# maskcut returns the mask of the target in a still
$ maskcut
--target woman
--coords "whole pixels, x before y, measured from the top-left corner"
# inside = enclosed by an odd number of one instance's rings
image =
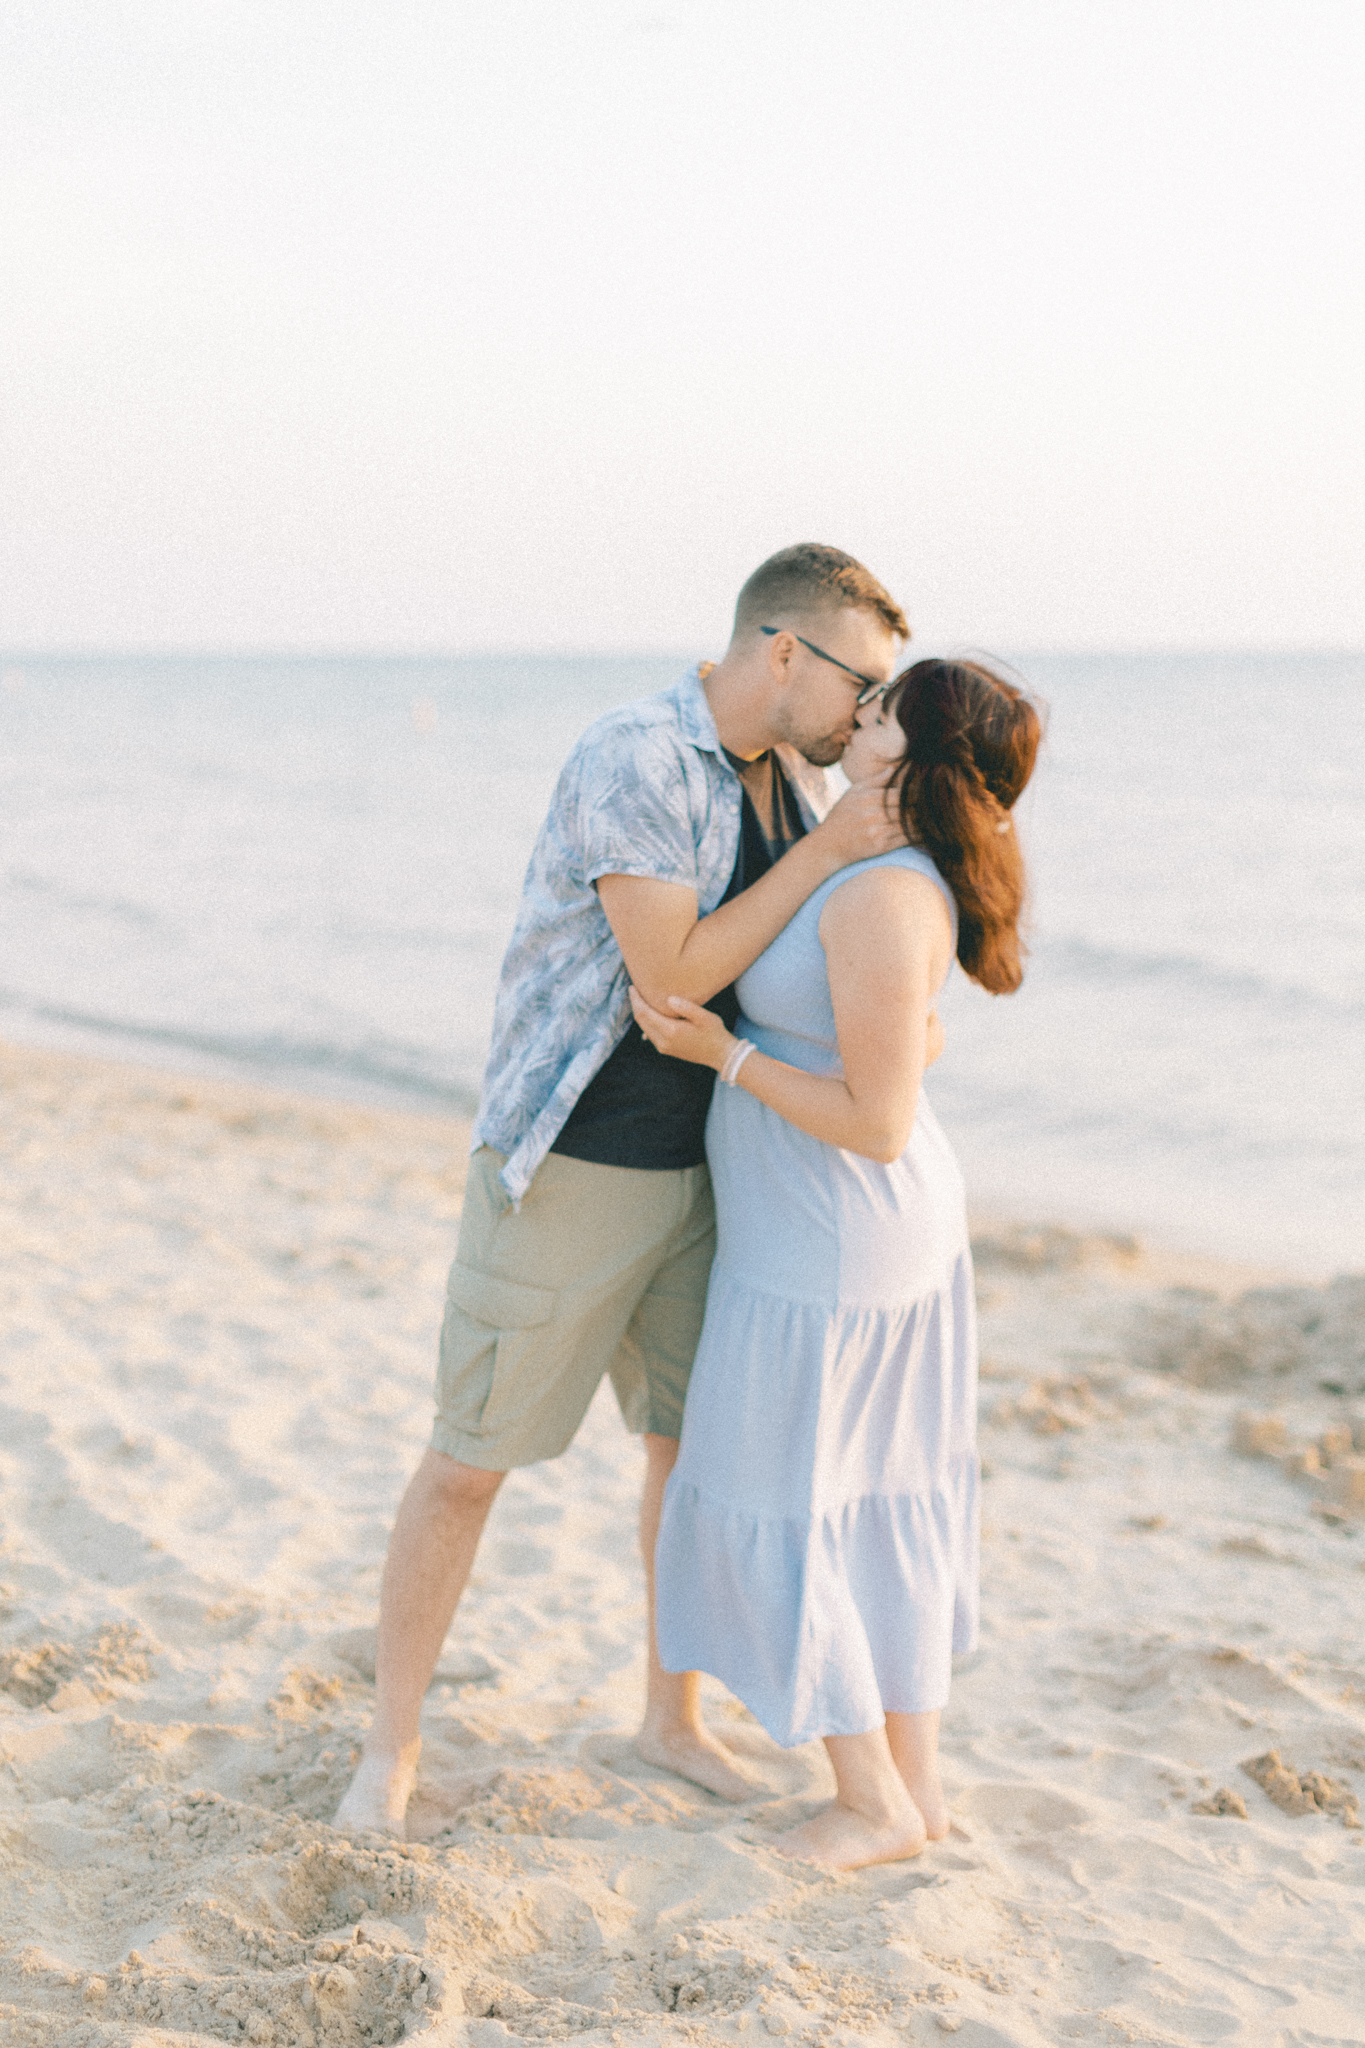
[[[702,1668],[720,1677],[784,1746],[823,1737],[836,1777],[837,1799],[780,1840],[785,1852],[837,1870],[912,1856],[949,1829],[937,1766],[937,1733],[954,1655],[975,1643],[977,1558],[976,1358],[973,1289],[961,1173],[921,1093],[930,1010],[956,955],[968,975],[995,993],[1020,985],[1023,866],[1009,811],[1030,777],[1040,735],[1038,714],[1018,690],[975,662],[918,662],[865,710],[841,765],[851,780],[896,784],[908,847],[846,869],[823,886],[737,984],[743,1014],[734,1035],[710,1011],[676,997],[669,1017],[631,994],[638,1022],[659,1050],[719,1071],[706,1140],[718,1211],[718,1249],[657,1551],[660,1650],[666,1669]]]

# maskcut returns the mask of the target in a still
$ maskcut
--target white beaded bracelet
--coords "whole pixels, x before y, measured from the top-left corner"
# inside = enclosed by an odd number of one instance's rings
[[[734,1086],[741,1068],[748,1056],[757,1049],[754,1043],[746,1039],[740,1039],[728,1055],[719,1073],[720,1080],[730,1086]]]

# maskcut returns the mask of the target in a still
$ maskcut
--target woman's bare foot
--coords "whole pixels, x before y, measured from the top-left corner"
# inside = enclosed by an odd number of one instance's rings
[[[404,1840],[406,1810],[414,1788],[421,1745],[419,1737],[394,1755],[365,1753],[334,1817],[333,1826],[341,1831],[381,1833]]]
[[[666,1721],[662,1715],[648,1713],[635,1740],[635,1749],[643,1760],[673,1772],[732,1803],[743,1803],[765,1794],[768,1788],[745,1770],[734,1755],[699,1722]]]
[[[780,1835],[774,1845],[779,1854],[831,1870],[848,1870],[911,1858],[923,1851],[928,1838],[923,1818],[908,1794],[890,1810],[867,1815],[835,1800],[809,1821]]]

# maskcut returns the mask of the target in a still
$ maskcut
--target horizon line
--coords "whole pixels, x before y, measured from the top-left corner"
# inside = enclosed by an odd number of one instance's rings
[[[51,649],[0,645],[0,665],[6,668],[22,664],[90,660],[124,661],[309,662],[367,662],[422,663],[542,659],[573,660],[696,660],[696,653],[680,649],[559,645],[446,647],[321,646],[232,648],[205,644],[178,646],[78,645]],[[1052,659],[1233,657],[1365,657],[1365,645],[1337,642],[1170,642],[1142,644],[1094,643],[1067,645],[996,646],[996,651],[1009,660]],[[954,642],[965,650],[981,651],[983,642]]]

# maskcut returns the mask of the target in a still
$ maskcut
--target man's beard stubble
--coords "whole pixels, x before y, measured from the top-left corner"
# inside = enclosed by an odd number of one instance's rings
[[[783,719],[778,741],[790,746],[812,765],[823,768],[835,765],[841,758],[853,735],[854,727],[851,723],[846,729],[813,735],[796,729],[789,717]]]
[[[838,763],[846,749],[852,735],[835,734],[811,740],[792,742],[807,761],[818,767],[825,768]]]

